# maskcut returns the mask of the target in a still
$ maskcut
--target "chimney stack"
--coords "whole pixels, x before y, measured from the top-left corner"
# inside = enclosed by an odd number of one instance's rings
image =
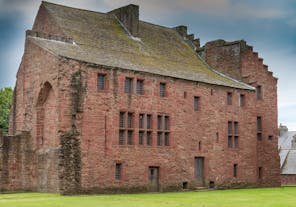
[[[132,4],[125,6],[111,11],[107,13],[115,15],[116,17],[130,34],[135,37],[138,37],[139,23],[139,6],[137,5]]]
[[[278,131],[279,129],[279,136],[281,136],[288,131],[288,130],[287,126],[285,126],[281,124],[280,125]]]

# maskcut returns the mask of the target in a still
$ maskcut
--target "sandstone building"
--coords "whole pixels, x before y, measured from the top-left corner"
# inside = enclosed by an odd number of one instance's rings
[[[66,194],[113,192],[168,191],[191,189],[201,186],[218,188],[280,185],[280,173],[277,143],[277,80],[252,48],[244,41],[226,42],[218,39],[200,47],[199,40],[188,34],[186,26],[168,28],[139,20],[139,6],[130,5],[106,13],[102,13],[67,7],[46,2],[42,2],[32,29],[26,32],[25,51],[18,71],[10,122],[10,136],[1,135],[0,162],[0,188],[7,191],[24,190],[55,192]]]
[[[281,124],[280,123],[279,131],[279,135],[278,144],[280,160],[281,178],[281,184],[284,185],[295,185],[296,183],[296,131],[288,131],[287,127]]]

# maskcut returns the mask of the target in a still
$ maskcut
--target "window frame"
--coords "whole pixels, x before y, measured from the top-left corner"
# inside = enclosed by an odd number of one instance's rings
[[[106,90],[106,77],[107,75],[103,73],[98,73],[97,76],[97,89],[98,91],[102,91]],[[102,79],[99,78],[102,77]]]
[[[128,94],[132,94],[133,92],[133,82],[134,78],[130,77],[125,77],[125,79],[124,92]]]
[[[167,97],[167,93],[166,90],[167,84],[164,82],[160,82],[159,85],[159,96],[162,97]]]

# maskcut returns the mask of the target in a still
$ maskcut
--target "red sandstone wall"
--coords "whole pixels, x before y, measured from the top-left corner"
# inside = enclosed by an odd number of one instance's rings
[[[53,16],[50,15],[50,14],[42,4],[41,5],[37,15],[35,19],[32,30],[35,31],[41,32],[54,35],[65,36],[63,32],[60,28],[56,23]]]
[[[277,135],[278,131],[277,126],[278,126],[277,119],[278,121],[277,106],[277,79],[273,77],[272,72],[269,72],[267,66],[263,64],[263,59],[258,58],[258,53],[253,52],[251,47],[246,46],[243,51],[241,65],[242,63],[242,76],[245,77],[245,82],[246,82],[256,87],[256,86],[260,85],[262,88],[262,100],[256,100],[255,105],[256,109],[254,112],[254,116],[262,116],[262,141],[257,142],[258,163],[258,167],[261,166],[263,167],[263,174],[266,174],[260,182],[264,185],[271,185],[275,184],[279,185],[280,183],[279,175],[280,175],[279,161],[278,150],[277,151],[278,144]],[[267,139],[271,134],[272,140]]]
[[[234,77],[241,77],[243,81],[255,87],[259,85],[262,87],[262,100],[257,100],[255,95],[252,98],[252,104],[254,104],[254,108],[250,110],[250,121],[254,124],[250,125],[253,135],[253,141],[256,142],[257,152],[256,156],[258,157],[257,168],[262,167],[263,178],[258,180],[258,182],[265,186],[279,185],[280,181],[279,176],[280,172],[279,163],[279,159],[277,149],[277,79],[272,76],[272,72],[269,72],[267,66],[263,64],[263,59],[259,58],[257,53],[253,51],[252,47],[248,46],[244,41],[228,43],[223,41],[212,41],[214,42],[207,43],[204,50],[204,55],[207,62],[213,67]],[[256,116],[262,116],[262,141],[257,141],[256,124]],[[267,139],[271,134],[272,140]]]
[[[176,188],[180,187],[185,180],[194,186],[194,157],[205,156],[205,182],[214,181],[216,185],[227,186],[234,184],[256,185],[257,179],[256,143],[254,139],[256,121],[253,116],[254,104],[254,92],[245,91],[221,87],[195,83],[152,75],[124,71],[112,69],[92,68],[86,71],[88,79],[87,84],[87,93],[83,108],[83,119],[81,127],[82,134],[81,145],[82,169],[82,188],[130,188],[148,185],[148,166],[160,166],[160,183],[163,189],[172,186]],[[134,130],[135,145],[123,146],[118,145],[119,111],[129,111],[134,113],[136,120],[139,113],[149,113],[153,115],[153,146],[138,146],[138,132],[137,126]],[[170,115],[170,146],[156,146],[156,118],[159,113]],[[124,93],[124,80],[126,76],[136,78],[144,79],[144,95],[129,95]],[[229,149],[227,146],[227,121],[239,121],[239,149]],[[108,90],[101,92],[96,90],[96,79],[98,72],[107,74],[108,84]],[[115,165],[118,161],[123,164],[123,181],[115,180]],[[167,82],[168,97],[159,98],[159,82]],[[201,106],[198,112],[193,111],[193,96],[200,96]],[[238,106],[238,98],[240,92],[246,95],[246,104],[243,108]],[[233,92],[233,106],[226,105],[226,92]],[[236,162],[238,166],[238,178],[233,178],[233,166]],[[198,151],[198,144],[201,140],[202,150]],[[216,133],[220,134],[217,142]],[[184,91],[187,95],[184,99]],[[213,88],[213,95],[210,94]],[[136,121],[135,126],[139,125]]]
[[[284,185],[295,185],[296,183],[296,175],[294,174],[290,174],[292,175],[286,174],[288,175],[281,174],[281,184]]]
[[[29,170],[30,171],[31,181],[26,188],[40,191],[59,192],[58,166],[58,148],[59,144],[58,129],[58,117],[59,111],[57,106],[62,103],[58,103],[58,72],[60,68],[59,59],[41,48],[35,45],[28,39],[26,41],[24,56],[19,70],[17,74],[15,108],[12,112],[11,119],[12,126],[10,131],[14,134],[19,134],[25,131],[30,133],[32,143],[30,148],[35,151],[34,155],[31,160],[32,164]],[[44,118],[44,129],[43,138],[44,142],[42,146],[38,143],[37,136],[38,121],[37,118],[37,103],[40,92],[46,82],[50,83],[52,87],[44,104],[45,111]],[[22,180],[22,176],[16,176],[16,179]],[[16,167],[14,168],[17,170],[20,168]],[[21,157],[18,159],[25,159]]]

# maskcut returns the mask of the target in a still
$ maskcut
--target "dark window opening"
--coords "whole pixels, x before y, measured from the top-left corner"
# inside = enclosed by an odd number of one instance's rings
[[[214,93],[214,89],[211,89],[211,95],[215,94]]]
[[[273,136],[271,135],[269,135],[268,138],[268,140],[271,140],[269,141],[273,140]]]
[[[124,130],[120,130],[119,133],[119,144],[122,145],[124,144]]]
[[[128,131],[127,142],[128,145],[132,145],[133,143],[133,131]]]
[[[125,113],[124,112],[120,112],[120,120],[119,118],[120,121],[119,122],[120,128],[124,128],[125,126],[124,122],[125,124],[124,119],[124,115]]]
[[[242,108],[245,104],[245,95],[244,94],[240,94],[239,101],[240,108],[241,106]]]
[[[169,117],[167,116],[165,116],[164,122],[165,122],[164,126],[165,124],[165,130],[169,130]]]
[[[229,92],[227,94],[227,105],[232,105],[232,94],[233,93]]]
[[[228,147],[231,148],[232,148],[232,136],[228,136]]]
[[[147,117],[147,129],[151,129],[152,124],[151,126],[151,119],[152,121],[151,116],[150,114],[147,114],[146,119]]]
[[[259,84],[256,88],[256,94],[257,100],[261,100],[262,98],[262,88]]]
[[[238,166],[239,165],[235,164],[233,166],[233,177],[237,177],[237,174]]]
[[[257,139],[258,141],[262,141],[262,133],[258,132],[257,135]]]
[[[238,122],[234,122],[234,135],[238,135]]]
[[[169,138],[169,133],[165,133],[165,146],[169,146],[170,145]]]
[[[136,92],[138,95],[142,95],[143,93],[143,89],[144,81],[142,80],[137,80],[136,91]]]
[[[128,128],[133,128],[133,113],[130,113],[129,111],[128,116]]]
[[[160,130],[162,129],[162,117],[163,116],[159,115],[157,117],[157,129]]]
[[[139,114],[139,128],[142,129],[144,128],[144,114]]]
[[[97,86],[98,90],[104,90],[105,88],[105,81],[106,75],[104,74],[98,74],[97,81]]]
[[[126,78],[125,81],[125,93],[127,93],[131,94],[132,92],[132,90],[133,86],[132,88],[133,80],[132,78]]]
[[[216,142],[219,143],[219,132],[216,132]]]
[[[146,136],[147,140],[146,141],[147,145],[150,145],[151,147],[152,143],[152,139],[151,132],[147,132]]]
[[[259,115],[257,118],[257,132],[261,132],[262,130],[262,119]]]
[[[211,189],[215,188],[215,182],[214,181],[210,181],[209,184],[209,188]]]
[[[122,169],[122,164],[120,163],[116,163],[115,172],[115,179],[117,180],[121,180],[121,169],[122,171],[121,167]]]
[[[194,111],[198,111],[199,109],[199,102],[200,98],[196,96],[194,98]]]
[[[164,83],[160,83],[160,97],[165,97],[166,95],[166,84]]]
[[[232,135],[232,122],[230,121],[228,121],[228,136]]]
[[[261,179],[262,177],[262,167],[259,167],[258,170],[258,178]]]
[[[157,145],[160,146],[162,145],[162,133],[157,133]]]
[[[188,182],[183,182],[182,185],[182,189],[185,189],[183,190],[188,189]]]
[[[187,96],[187,92],[184,92],[183,96],[184,98],[184,100]]]
[[[202,145],[201,141],[199,141],[198,146],[198,150],[202,150]]]
[[[144,132],[140,131],[139,134],[139,145],[143,145],[144,143]]]
[[[234,139],[234,148],[238,148],[239,145],[238,140],[239,140],[238,136],[235,136]]]

